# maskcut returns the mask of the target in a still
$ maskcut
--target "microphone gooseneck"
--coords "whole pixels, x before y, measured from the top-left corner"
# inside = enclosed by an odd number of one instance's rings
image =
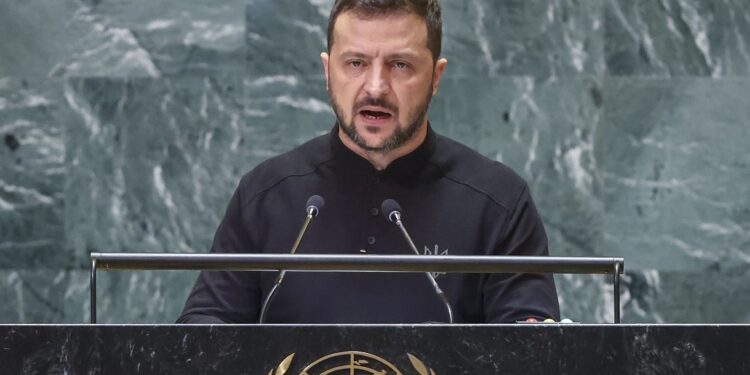
[[[312,219],[318,215],[325,202],[321,196],[317,195],[314,195],[309,197],[306,203],[306,218],[290,251],[290,254],[295,254],[303,238]],[[260,316],[258,322],[261,324],[265,322],[266,317],[269,306],[284,278],[286,270],[280,270],[278,275],[262,306]]]
[[[381,210],[386,219],[396,224],[409,246],[416,255],[421,255],[416,247],[402,222],[401,207],[394,199],[387,199],[382,202]],[[454,324],[453,312],[447,297],[438,284],[434,276],[429,272],[425,272],[425,273],[437,295],[440,297],[446,308],[450,324]]]
[[[324,199],[318,195],[314,195],[309,197],[306,203],[306,210],[307,216],[301,228],[290,252],[291,254],[295,254],[298,247],[312,219],[318,215],[320,210],[325,204]]]

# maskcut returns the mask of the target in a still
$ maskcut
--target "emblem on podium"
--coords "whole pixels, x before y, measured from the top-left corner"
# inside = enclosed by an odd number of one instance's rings
[[[407,353],[407,357],[412,365],[414,372],[403,372],[386,359],[370,353],[355,351],[350,351],[330,354],[320,358],[307,365],[298,375],[332,375],[341,374],[358,375],[362,374],[383,375],[407,375],[411,374],[420,375],[437,375],[434,371],[426,366],[422,361],[412,354]],[[292,365],[295,354],[288,355],[274,370],[269,371],[268,375],[292,375],[287,373]]]

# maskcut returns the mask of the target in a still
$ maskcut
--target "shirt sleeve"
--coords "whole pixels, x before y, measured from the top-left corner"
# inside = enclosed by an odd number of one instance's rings
[[[182,313],[176,323],[192,324],[253,323],[257,322],[260,306],[261,293],[259,286],[259,272],[219,271],[202,271],[198,277],[194,286],[186,302]],[[211,251],[213,253],[237,253],[253,251],[254,247],[249,232],[244,224],[242,212],[241,183],[230,201],[224,217],[215,235]]]
[[[486,321],[490,323],[511,323],[532,318],[543,320],[549,318],[559,320],[560,314],[555,283],[552,274],[493,274],[488,276],[483,287],[483,298]],[[505,225],[497,224],[492,235],[495,245],[493,254],[500,255],[527,256],[549,256],[548,242],[542,221],[535,207],[527,186],[525,185]]]

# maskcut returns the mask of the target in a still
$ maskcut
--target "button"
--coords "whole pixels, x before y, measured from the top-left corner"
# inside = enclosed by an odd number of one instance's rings
[[[376,242],[376,240],[374,236],[369,236],[371,237],[368,237],[367,241],[369,245],[374,245]]]
[[[371,208],[370,210],[370,214],[373,216],[378,216],[380,211],[379,210],[378,208]]]

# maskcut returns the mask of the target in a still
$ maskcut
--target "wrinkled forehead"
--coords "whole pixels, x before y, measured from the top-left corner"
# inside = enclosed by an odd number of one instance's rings
[[[343,11],[340,15],[347,13],[356,17],[364,20],[376,18],[381,17],[385,17],[390,15],[401,16],[406,15],[411,13],[416,14],[413,10],[405,7],[404,8],[390,9],[382,10],[384,9],[376,9],[365,7],[361,7],[359,8],[354,8]]]
[[[353,11],[347,11],[339,15],[333,29],[333,38],[336,42],[332,44],[332,49],[357,47],[362,48],[388,46],[394,48],[407,48],[431,54],[428,47],[427,25],[424,19],[413,13],[406,11],[394,11],[376,14]]]

